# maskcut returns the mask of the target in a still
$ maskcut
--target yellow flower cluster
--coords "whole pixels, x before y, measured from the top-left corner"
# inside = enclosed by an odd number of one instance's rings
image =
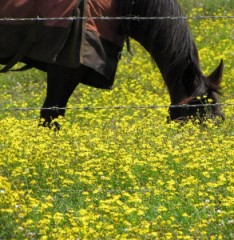
[[[63,127],[61,131],[56,132],[41,128],[37,128],[36,122],[11,118],[1,120],[0,128],[1,138],[0,216],[1,238],[6,239],[62,239],[66,238],[71,239],[129,239],[157,238],[162,239],[181,239],[231,237],[232,232],[234,208],[233,167],[234,152],[233,147],[234,138],[233,133],[233,127],[229,121],[217,127],[208,121],[205,126],[199,126],[189,123],[182,128],[174,123],[170,125],[159,122],[153,111],[148,111],[146,116],[141,116],[137,119],[132,118],[130,123],[122,117],[116,122],[107,117],[106,122],[112,122],[112,126],[100,125],[102,115],[90,114],[94,117],[86,122],[87,126],[80,126],[80,122],[72,124],[62,120]]]
[[[62,127],[58,133],[38,126],[37,111],[1,112],[0,123],[0,239],[169,239],[232,239],[234,220],[234,173],[233,169],[234,147],[233,106],[225,106],[226,121],[216,126],[210,120],[201,126],[190,122],[183,126],[174,123],[166,124],[167,109],[137,109],[69,110],[65,119],[60,119]],[[133,42],[134,57],[129,57],[125,49],[118,70],[115,89],[110,92],[82,86],[76,91],[69,102],[69,106],[116,106],[169,105],[169,99],[166,88],[158,71],[152,63],[150,57],[142,58],[145,52],[139,45]],[[230,33],[233,29],[233,20],[221,20],[213,21],[207,20],[196,23],[191,27],[198,42],[204,71],[211,72],[220,57],[225,59],[226,67],[224,78],[222,103],[234,103],[233,62],[234,48]],[[44,95],[41,79],[44,75],[35,70],[17,75],[12,73],[0,78],[2,97],[1,108],[22,106],[27,107],[38,106]]]

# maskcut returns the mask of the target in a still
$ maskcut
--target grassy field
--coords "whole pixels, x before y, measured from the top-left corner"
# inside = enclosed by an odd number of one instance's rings
[[[202,67],[206,74],[212,73],[222,57],[225,63],[221,102],[225,104],[233,104],[223,108],[227,120],[219,126],[209,122],[202,126],[189,123],[182,127],[174,123],[166,125],[167,108],[149,109],[126,109],[78,110],[86,105],[91,107],[169,105],[169,95],[158,70],[142,48],[136,42],[132,43],[134,57],[129,56],[125,49],[119,66],[114,91],[104,91],[80,85],[69,102],[69,107],[74,109],[68,111],[65,119],[61,119],[62,128],[59,132],[37,127],[39,111],[12,111],[2,110],[17,107],[33,108],[41,106],[45,95],[45,74],[35,70],[18,74],[14,73],[0,74],[1,109],[0,122],[0,239],[156,239],[234,239],[234,173],[233,169],[234,153],[234,126],[233,122],[234,86],[234,44],[233,19],[220,19],[216,20],[190,20],[191,29],[199,49]],[[188,14],[197,15],[204,13],[204,9],[198,7]],[[216,15],[223,15],[223,9],[209,12]],[[226,14],[233,14],[227,10]]]
[[[233,11],[234,7],[234,1],[232,0],[188,0],[178,0],[178,1],[181,5],[185,13],[187,13],[193,9],[194,8],[202,8],[204,12],[212,14],[214,14],[217,9],[223,9],[224,13],[227,10]]]

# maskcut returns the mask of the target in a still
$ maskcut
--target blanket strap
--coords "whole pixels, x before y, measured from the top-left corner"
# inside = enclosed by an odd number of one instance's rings
[[[129,36],[126,36],[126,40],[125,38],[127,50],[132,57],[133,55],[133,54],[130,43],[130,39]]]
[[[130,30],[130,20],[128,20],[127,23],[127,28],[126,43],[127,49],[131,56],[133,56],[132,50],[131,49],[130,40],[128,34]],[[127,16],[132,17],[133,15],[133,9],[135,4],[135,0],[132,0],[131,3],[130,14]]]

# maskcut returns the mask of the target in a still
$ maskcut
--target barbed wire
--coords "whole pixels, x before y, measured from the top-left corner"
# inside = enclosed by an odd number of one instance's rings
[[[214,107],[218,106],[223,107],[234,107],[234,104],[230,103],[217,103],[213,104],[195,104],[191,105],[187,104],[179,105],[155,105],[135,106],[100,106],[95,107],[91,106],[77,107],[57,107],[57,106],[45,108],[41,107],[27,107],[29,108],[22,107],[4,108],[0,109],[0,112],[13,111],[30,111],[49,110],[57,111],[62,110],[78,110],[87,111],[91,110],[95,111],[100,110],[112,110],[131,109],[139,109],[137,110],[146,109],[155,109],[174,108],[188,108],[207,107]]]
[[[0,18],[0,23],[6,21],[10,22],[19,21],[64,21],[64,20],[68,21],[85,20],[89,19],[98,20],[130,20],[134,21],[147,20],[168,20],[191,19],[234,19],[234,15],[223,15],[221,16],[174,16],[154,17],[150,17],[128,16],[110,17],[106,16],[96,17],[51,17],[21,18],[11,18],[6,17],[4,18]],[[23,108],[25,107],[20,107],[6,108],[0,109],[0,112],[9,111],[28,111],[51,110],[57,111],[62,110],[107,110],[130,109],[151,109],[174,108],[209,107],[215,106],[228,107],[233,107],[234,104],[225,104],[217,103],[215,104],[202,104],[190,105],[186,104],[180,105],[161,105],[139,106],[117,106],[95,107],[90,106],[80,107],[66,107],[62,108],[54,106],[49,108],[33,107]]]
[[[156,189],[144,188],[137,189],[139,188],[120,189],[106,189],[100,188],[98,189],[94,189],[90,190],[86,189],[76,189],[64,190],[56,189],[52,190],[42,189],[36,189],[35,192],[45,192],[62,193],[66,192],[81,193],[90,193],[90,194],[94,192],[99,193],[115,194],[128,193],[137,193],[137,192],[141,193],[154,192],[155,190]]]
[[[150,20],[169,20],[190,19],[194,20],[205,19],[234,19],[234,15],[225,15],[215,16],[211,15],[205,16],[199,15],[201,16],[169,16],[155,17],[157,16],[150,17],[144,16],[146,17],[134,16],[127,16],[111,17],[107,16],[93,17],[47,17],[39,17],[20,18],[16,18],[8,17],[0,18],[0,22],[9,21],[13,22],[16,21],[68,21],[85,20],[89,19],[96,20],[125,20],[129,21],[129,20],[133,21]]]

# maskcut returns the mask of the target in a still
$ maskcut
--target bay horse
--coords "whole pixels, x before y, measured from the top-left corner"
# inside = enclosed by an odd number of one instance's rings
[[[114,39],[132,38],[141,44],[149,53],[157,65],[167,86],[170,95],[171,105],[169,109],[170,120],[183,121],[195,116],[202,121],[206,118],[224,117],[222,112],[218,103],[218,97],[223,69],[223,63],[222,59],[216,70],[208,76],[204,76],[201,69],[199,60],[198,51],[191,34],[186,20],[183,15],[177,0],[109,0],[109,5],[117,6],[110,16],[119,17],[139,17],[139,19],[133,19],[128,18],[115,20],[95,20],[96,25],[102,26],[103,22],[114,23],[111,27],[114,31]],[[92,68],[100,61],[95,58],[95,54],[91,54],[94,58],[89,65],[80,63],[75,66],[68,67],[58,61],[52,62],[44,62],[36,59],[27,54],[29,47],[24,49],[25,55],[14,59],[25,63],[30,67],[35,67],[47,72],[47,89],[46,98],[40,113],[40,118],[44,119],[43,126],[49,125],[52,121],[60,116],[64,116],[67,103],[72,93],[79,83],[84,83],[95,87],[106,88],[112,84],[113,80],[109,81],[99,72]],[[101,49],[115,56],[115,60],[122,48],[110,41],[111,37],[104,39],[100,38]],[[85,5],[87,1],[90,4],[96,1],[74,0],[67,3],[74,2],[80,15],[84,17]],[[4,64],[8,64],[9,67],[1,72],[9,70],[12,64],[7,63],[15,56],[2,57],[0,52],[0,63]],[[109,80],[114,78],[116,68],[109,73]],[[66,49],[70,43],[74,43],[70,39],[64,44]],[[81,20],[71,23],[76,26],[82,24]],[[140,19],[145,17],[158,17],[158,19]],[[75,58],[76,53],[70,51],[70,57]],[[214,104],[208,107],[206,105],[208,101]],[[77,34],[77,39],[81,41],[80,34]],[[100,14],[96,13],[95,17],[100,17]],[[101,4],[101,0],[96,2],[96,4]],[[103,31],[107,31],[107,24]],[[40,50],[36,53],[40,56]],[[105,54],[102,60],[105,61]],[[174,107],[176,106],[185,106],[183,107]],[[10,0],[2,0],[6,2]],[[6,27],[10,27],[9,23]],[[35,42],[34,38],[31,42]],[[129,48],[129,40],[127,45]]]

